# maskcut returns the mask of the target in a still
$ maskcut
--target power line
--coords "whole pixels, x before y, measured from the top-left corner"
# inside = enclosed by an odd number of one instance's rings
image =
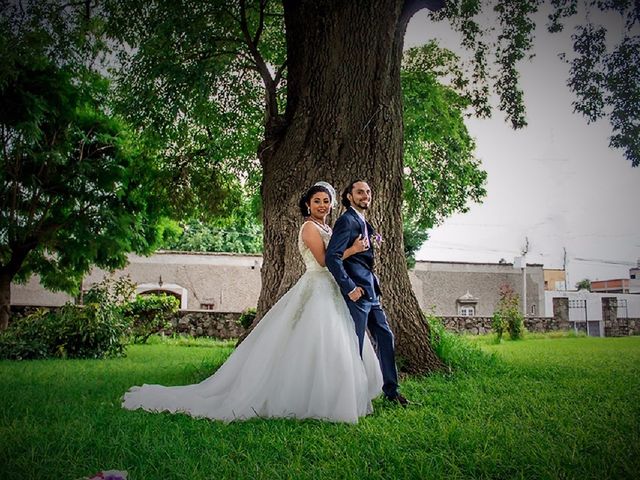
[[[636,263],[627,261],[614,260],[594,259],[578,257],[573,257],[573,260],[578,261],[590,263],[611,264],[611,265],[636,266]]]

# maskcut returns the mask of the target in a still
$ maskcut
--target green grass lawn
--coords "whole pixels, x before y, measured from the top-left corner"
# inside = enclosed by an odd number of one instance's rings
[[[130,386],[143,383],[180,384],[192,383],[207,377],[230,354],[232,343],[199,342],[192,346],[162,343],[129,347],[127,358],[105,360],[0,361],[0,479],[75,479],[105,469],[127,470],[131,480],[251,478],[418,478],[577,478],[640,478],[640,337],[628,338],[545,338],[495,344],[488,337],[474,340],[486,352],[496,352],[497,360],[468,372],[403,381],[403,393],[417,404],[407,409],[395,408],[377,399],[374,414],[353,425],[323,423],[319,421],[259,420],[228,424],[176,415],[121,410],[120,397]]]

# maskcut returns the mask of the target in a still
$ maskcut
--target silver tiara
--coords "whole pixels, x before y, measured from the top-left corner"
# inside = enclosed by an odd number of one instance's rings
[[[337,201],[335,189],[332,186],[332,185],[327,182],[323,181],[319,181],[314,184],[314,186],[321,186],[327,189],[329,192],[331,199],[331,203],[334,208],[336,207],[338,202]]]

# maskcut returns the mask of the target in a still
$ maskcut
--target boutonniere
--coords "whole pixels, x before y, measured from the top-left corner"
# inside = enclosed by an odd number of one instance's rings
[[[383,242],[383,237],[379,233],[375,233],[370,236],[370,241],[374,243],[378,247],[380,247],[382,242]]]

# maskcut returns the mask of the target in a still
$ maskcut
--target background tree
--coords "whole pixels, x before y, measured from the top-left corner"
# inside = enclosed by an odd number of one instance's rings
[[[474,157],[475,143],[469,134],[464,121],[464,113],[471,104],[459,57],[449,50],[438,47],[434,40],[422,46],[411,49],[404,53],[401,75],[403,99],[404,148],[404,179],[403,234],[405,256],[409,267],[415,266],[415,253],[428,237],[428,231],[444,219],[456,212],[466,212],[470,201],[480,201],[485,195],[486,172],[481,169],[479,161]]]
[[[591,281],[586,278],[576,283],[575,287],[578,291],[584,289],[589,291],[590,293],[591,289]]]
[[[471,74],[468,79],[470,97],[477,115],[486,116],[491,115],[490,92],[498,94],[499,109],[505,112],[514,129],[526,126],[524,94],[519,85],[518,64],[526,59],[534,42],[535,16],[542,6],[548,13],[547,32],[556,33],[564,30],[566,22],[572,25],[572,51],[558,53],[570,66],[567,84],[576,96],[573,102],[574,112],[582,114],[589,123],[602,119],[608,120],[612,130],[609,146],[619,148],[635,168],[640,163],[640,4],[632,1],[566,0],[552,0],[548,2],[537,0],[517,0],[492,2],[448,0],[445,7],[431,16],[435,21],[445,21],[462,34],[462,46],[470,52],[467,68]]]
[[[52,53],[60,54],[50,29],[36,28],[22,17],[5,15],[4,9],[0,23],[1,35],[0,48],[3,71],[0,83],[0,251],[0,328],[6,328],[10,314],[10,282],[25,280],[32,274],[38,274],[44,287],[76,294],[82,277],[93,264],[109,269],[123,267],[127,252],[149,253],[160,239],[161,231],[158,224],[163,208],[162,191],[153,188],[155,177],[154,160],[136,140],[123,122],[109,112],[106,97],[108,82],[74,58],[52,58]]]
[[[170,239],[162,244],[162,248],[181,251],[220,252],[253,253],[262,253],[262,228],[257,217],[254,204],[249,199],[242,199],[229,214],[223,217],[212,218],[205,222],[197,219],[191,219],[183,224],[180,235]]]

